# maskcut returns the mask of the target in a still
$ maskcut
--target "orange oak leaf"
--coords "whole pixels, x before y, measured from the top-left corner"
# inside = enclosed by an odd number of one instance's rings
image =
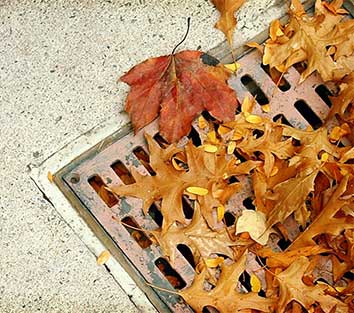
[[[152,233],[161,247],[164,254],[174,263],[178,244],[184,244],[190,248],[194,256],[195,264],[198,264],[200,258],[207,259],[212,254],[221,254],[229,257],[233,260],[233,251],[230,247],[234,245],[234,243],[230,238],[225,228],[224,228],[217,232],[210,229],[205,220],[201,215],[199,205],[195,205],[192,221],[186,226],[179,226],[175,223],[171,225],[165,233],[158,231],[153,231]]]
[[[215,25],[215,27],[223,32],[230,46],[232,46],[233,39],[233,35],[237,22],[237,21],[234,15],[237,10],[244,4],[245,0],[211,0],[221,15],[219,21]]]
[[[287,304],[294,300],[299,303],[308,311],[313,304],[318,303],[320,304],[322,310],[326,313],[333,312],[333,308],[335,308],[335,312],[340,313],[345,313],[349,312],[348,305],[337,299],[325,293],[328,287],[329,286],[323,285],[308,286],[303,283],[302,279],[310,263],[306,256],[300,256],[284,271],[277,275],[276,278],[279,282],[280,294],[277,312],[282,313],[285,311]]]
[[[221,121],[228,121],[233,119],[237,105],[237,101],[235,93],[227,84],[230,72],[215,59],[202,52],[187,50],[175,54],[149,59],[137,65],[119,79],[132,87],[127,97],[125,109],[129,115],[136,132],[155,119],[160,114],[159,126],[161,135],[170,142],[175,142],[183,136],[188,134],[191,128],[191,124],[195,117],[204,110],[208,111],[212,116]]]
[[[143,175],[139,173],[133,167],[132,174],[136,182],[129,185],[121,185],[112,187],[112,191],[120,196],[132,196],[144,200],[143,208],[146,214],[154,201],[162,200],[161,205],[161,212],[164,218],[162,227],[163,233],[176,221],[182,224],[187,224],[183,213],[182,196],[191,192],[201,206],[202,214],[208,222],[209,226],[215,226],[216,218],[213,217],[213,209],[225,203],[231,195],[235,193],[240,187],[240,182],[228,183],[227,178],[231,176],[235,173],[243,173],[237,166],[233,166],[234,162],[234,157],[227,161],[225,157],[225,152],[216,153],[212,154],[204,151],[202,147],[198,148],[193,145],[192,142],[188,142],[184,149],[188,170],[180,170],[175,168],[172,162],[173,155],[182,151],[174,145],[171,145],[165,149],[161,148],[151,136],[146,136],[150,153],[150,165],[156,174],[155,176]],[[221,197],[213,196],[213,186],[217,186],[222,192]],[[195,187],[191,189],[201,190],[203,194],[193,192],[189,187]],[[252,166],[247,169],[252,169]]]
[[[345,217],[335,217],[336,213],[343,207],[348,203],[354,200],[350,199],[341,199],[341,197],[346,191],[349,178],[349,174],[342,179],[342,180],[324,207],[321,212],[314,220],[293,242],[288,248],[288,250],[298,249],[303,246],[315,245],[313,238],[318,235],[325,233],[333,235],[338,235],[345,229],[353,229],[354,227],[353,218],[344,216]]]
[[[262,312],[272,312],[271,308],[273,304],[273,300],[264,298],[253,292],[245,293],[241,293],[236,290],[240,275],[245,271],[246,254],[242,254],[244,255],[235,263],[231,265],[222,265],[220,277],[215,288],[209,291],[204,290],[204,284],[207,272],[205,268],[200,274],[196,274],[195,278],[191,286],[188,288],[179,292],[179,293],[188,304],[194,309],[196,313],[202,313],[204,307],[209,306],[214,308],[221,312],[238,312],[245,309],[251,309],[258,310]]]

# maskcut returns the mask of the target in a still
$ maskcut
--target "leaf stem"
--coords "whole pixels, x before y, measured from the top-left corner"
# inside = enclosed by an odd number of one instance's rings
[[[172,294],[181,295],[178,292],[170,290],[160,287],[159,287],[147,282],[145,282],[146,284],[147,285],[154,288],[155,289],[167,292]]]
[[[189,33],[190,27],[190,22],[191,18],[189,16],[187,19],[187,29],[185,34],[182,40],[176,45],[172,51],[171,55],[172,54],[173,55],[177,49],[186,39]]]

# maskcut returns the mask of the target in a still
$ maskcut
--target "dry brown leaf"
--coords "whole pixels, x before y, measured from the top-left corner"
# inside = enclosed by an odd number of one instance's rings
[[[192,285],[188,288],[179,292],[179,293],[188,304],[194,309],[196,313],[202,313],[205,306],[210,306],[216,309],[220,312],[238,312],[245,309],[251,309],[258,310],[262,312],[272,312],[271,308],[273,304],[273,300],[261,297],[256,293],[251,292],[247,293],[241,293],[236,290],[239,278],[245,269],[246,255],[244,254],[237,262],[231,265],[223,265],[221,271],[220,277],[215,288],[209,291],[204,290],[204,284],[206,277],[206,270],[204,270],[199,274],[196,275]]]
[[[184,227],[176,225],[176,223],[172,224],[165,232],[156,231],[152,232],[161,247],[164,254],[174,263],[175,259],[176,248],[178,244],[184,244],[188,246],[193,253],[195,260],[195,264],[199,263],[199,258],[207,259],[213,254],[221,254],[233,259],[233,251],[230,247],[234,245],[234,243],[230,238],[225,228],[224,228],[217,232],[212,230],[207,224],[206,220],[201,215],[200,209],[199,205],[196,205],[191,223]]]
[[[350,201],[354,201],[352,199],[348,200],[341,199],[341,196],[346,192],[349,176],[345,176],[342,180],[320,213],[304,232],[301,233],[288,248],[288,250],[298,249],[304,246],[308,246],[315,245],[313,238],[318,235],[325,233],[333,235],[338,235],[345,229],[354,229],[354,220],[347,217],[335,217],[336,213],[344,206]]]
[[[354,60],[353,53],[354,47],[347,43],[349,40],[353,40],[354,32],[353,34],[354,20],[341,23],[344,16],[332,13],[324,4],[324,2],[317,0],[315,7],[315,13],[313,17],[304,14],[304,10],[300,2],[293,0],[290,10],[290,20],[283,30],[284,35],[273,37],[266,42],[263,60],[263,64],[269,64],[271,68],[274,67],[283,72],[296,63],[307,61],[307,67],[301,75],[301,81],[305,80],[313,71],[318,71],[324,81],[333,80],[339,80],[352,71],[354,67]],[[327,53],[327,49],[334,45],[340,53],[335,60]]]
[[[245,0],[210,0],[215,6],[221,15],[218,22],[215,25],[215,27],[223,32],[230,46],[232,46],[233,40],[233,34],[237,23],[236,19],[234,15],[237,10],[242,6]]]
[[[308,286],[303,283],[302,279],[310,263],[307,257],[301,256],[290,265],[286,270],[275,276],[278,281],[280,290],[279,291],[280,295],[278,305],[277,312],[281,313],[285,311],[287,304],[294,300],[302,305],[308,311],[312,305],[316,303],[320,304],[322,310],[326,313],[332,312],[332,309],[335,308],[335,312],[340,313],[345,313],[349,312],[348,305],[333,297],[326,294],[327,287],[323,285]]]

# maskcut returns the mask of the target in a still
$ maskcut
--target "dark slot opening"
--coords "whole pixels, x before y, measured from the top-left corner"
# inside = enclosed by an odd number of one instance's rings
[[[297,63],[293,65],[296,70],[297,70],[299,74],[301,74],[306,70],[307,66],[307,64],[303,62],[299,62],[301,63]]]
[[[123,163],[119,160],[110,165],[113,170],[118,176],[122,181],[123,183],[127,185],[135,183],[135,180],[129,171]]]
[[[262,297],[266,298],[266,293],[261,289],[258,293],[259,296]]]
[[[280,90],[284,92],[290,89],[291,87],[289,83],[285,78],[280,76],[281,74],[279,71],[279,78],[277,77],[272,77],[272,75],[270,73],[270,69],[269,65],[264,65],[262,62],[261,66],[262,68],[268,75],[277,86]],[[280,81],[279,79],[280,77]]]
[[[255,138],[259,138],[263,136],[264,135],[264,131],[256,129],[254,130],[253,130],[252,134]]]
[[[143,166],[144,166],[151,176],[155,176],[156,174],[155,172],[149,164],[150,160],[149,156],[142,147],[139,146],[133,150],[134,155],[136,156]]]
[[[251,292],[252,288],[250,281],[250,275],[245,271],[240,275],[239,280],[239,282],[246,288],[248,292]]]
[[[258,256],[256,258],[257,263],[262,267],[264,267],[266,264],[266,258],[265,258]]]
[[[158,143],[161,148],[165,148],[170,144],[158,133],[156,133],[153,137],[154,140]]]
[[[281,239],[277,242],[277,244],[283,251],[287,249],[290,246],[291,242],[290,240],[287,240],[283,238]]]
[[[192,140],[193,144],[196,146],[200,146],[201,144],[201,140],[199,135],[197,131],[192,127],[190,133],[188,134],[188,138]]]
[[[216,121],[216,120],[213,116],[212,117],[208,111],[204,111],[200,114],[208,121]]]
[[[273,121],[276,122],[280,120],[281,123],[289,126],[293,126],[291,124],[286,117],[282,114],[278,114],[273,117]]]
[[[219,312],[215,307],[209,306],[205,306],[204,308],[203,306],[202,313],[219,313]]]
[[[234,225],[235,221],[236,220],[234,215],[233,214],[229,212],[225,212],[224,217],[225,223],[227,227],[232,226]]]
[[[245,207],[249,210],[254,210],[256,209],[253,203],[253,199],[250,197],[249,197],[243,200],[243,202],[244,207]]]
[[[103,181],[98,175],[94,175],[88,179],[88,182],[91,186],[105,203],[109,208],[110,208],[117,204],[118,200],[114,194],[105,188],[106,187],[107,187],[105,183]]]
[[[238,160],[239,159],[241,162],[245,162],[246,161],[245,157],[243,157],[240,153],[239,154],[235,148],[234,154]]]
[[[333,94],[331,92],[325,85],[322,84],[318,86],[315,89],[316,92],[326,104],[329,107],[333,106],[332,105],[331,101],[329,97],[329,96],[333,96]]]
[[[183,211],[186,219],[192,219],[194,212],[192,204],[188,198],[184,197],[183,196],[182,201]]]
[[[347,272],[343,275],[343,277],[353,281],[354,279],[354,273],[349,271]]]
[[[163,217],[160,211],[155,204],[152,204],[150,207],[148,212],[151,217],[156,223],[158,225],[161,227],[163,222]]]
[[[239,181],[236,176],[231,176],[227,179],[227,183],[230,184],[232,184],[238,182],[239,182]]]
[[[191,250],[188,246],[183,244],[179,244],[178,246],[177,244],[177,248],[188,262],[193,268],[195,268],[195,264],[193,254]]]
[[[322,126],[322,122],[320,118],[317,116],[306,102],[302,100],[297,100],[294,105],[295,107],[298,111],[314,129],[317,129],[321,127]]]
[[[269,103],[269,101],[267,97],[254,80],[248,75],[243,75],[245,76],[241,77],[241,81],[242,83],[252,95],[260,105],[264,105]]]
[[[169,282],[174,288],[179,290],[184,288],[186,285],[185,281],[182,278],[171,266],[165,259],[160,257],[155,262],[155,264],[163,275],[164,275]]]
[[[140,228],[140,227],[135,221],[133,218],[128,216],[122,219],[122,224],[126,229],[129,233],[139,245],[140,247],[144,249],[149,247],[152,243],[150,239],[147,237],[143,231],[138,231],[140,230],[133,229],[128,226],[126,226],[129,225],[135,228]],[[123,224],[128,224],[126,225]]]

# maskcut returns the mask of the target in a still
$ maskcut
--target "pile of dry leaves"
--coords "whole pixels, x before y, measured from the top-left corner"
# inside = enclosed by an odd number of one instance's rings
[[[160,133],[170,142],[175,142],[190,131],[192,121],[203,111],[208,111],[213,118],[198,117],[198,124],[203,144],[197,147],[190,141],[185,145],[173,144],[160,147],[151,137],[146,136],[150,154],[150,164],[156,176],[144,176],[133,170],[134,184],[117,186],[112,190],[118,195],[138,197],[143,200],[145,213],[153,202],[158,202],[163,216],[163,226],[150,234],[173,266],[177,244],[187,245],[193,253],[196,274],[192,285],[180,291],[179,295],[198,313],[206,307],[224,312],[354,312],[354,149],[353,145],[354,107],[354,20],[344,19],[347,13],[342,7],[342,1],[335,0],[330,3],[317,0],[314,15],[308,16],[300,2],[294,0],[291,5],[289,22],[284,26],[277,20],[271,23],[269,40],[260,49],[264,50],[263,63],[269,65],[274,76],[278,77],[290,67],[299,63],[306,66],[300,78],[304,80],[316,70],[325,81],[331,81],[338,86],[338,95],[331,98],[332,106],[325,125],[317,130],[300,130],[252,113],[253,99],[245,98],[238,114],[233,115],[238,105],[235,93],[226,83],[231,71],[210,57],[198,51],[187,51],[148,60],[136,66],[121,78],[132,87],[125,106],[137,131],[160,115]],[[224,31],[231,45],[232,31],[236,24],[233,14],[243,1],[214,1],[216,6],[223,14],[217,26]],[[244,194],[247,184],[251,185],[254,209],[243,210],[235,199]],[[185,219],[182,199],[186,199],[195,207],[192,219]],[[252,289],[247,292],[238,282],[247,268]],[[235,212],[235,220],[232,224],[225,222],[225,212]],[[276,243],[280,240],[285,244],[283,251]]]

